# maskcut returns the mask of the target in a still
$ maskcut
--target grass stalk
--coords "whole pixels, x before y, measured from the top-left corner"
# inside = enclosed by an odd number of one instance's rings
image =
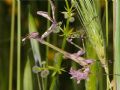
[[[14,51],[14,30],[15,26],[14,28],[15,22],[15,0],[11,0],[13,1],[12,6],[11,19],[11,33],[10,46],[10,57],[9,70],[9,90],[12,90],[12,85],[13,81],[12,83],[13,77],[13,65]]]
[[[86,90],[97,90],[98,86],[98,82],[97,78],[98,80],[97,75],[98,71],[97,73],[98,67],[97,63],[93,63],[95,64],[91,65],[90,69],[91,67],[91,73],[89,77],[89,80],[86,80],[85,87],[86,85]],[[93,58],[96,59],[97,57],[97,56],[92,46],[89,41],[86,41],[86,49],[84,49],[88,52],[86,52],[86,56],[89,58]],[[93,51],[92,53],[90,52]],[[104,89],[99,89],[102,90]]]
[[[109,33],[108,29],[109,31],[108,24],[108,0],[105,0],[105,6],[106,18],[106,46],[108,46],[108,31]]]
[[[48,65],[48,60],[49,48],[50,47],[46,46],[46,62]],[[48,13],[50,16],[50,12],[51,8],[50,10],[50,4],[48,2]],[[51,27],[50,26],[50,22],[51,21],[47,20],[47,28]],[[50,41],[50,37],[48,35],[47,40],[48,43]]]
[[[18,24],[17,29],[17,90],[21,90],[21,83],[20,85],[21,81],[21,69],[20,71],[21,65],[21,61],[20,63],[21,57],[21,7],[20,0],[17,0],[17,10],[18,8],[17,12],[18,10],[17,24]]]
[[[96,11],[94,0],[79,0],[79,2],[76,1],[78,0],[74,0],[75,2],[75,6],[78,12],[80,20],[81,20],[81,24],[82,23],[84,28],[85,28],[88,38],[95,50],[100,61],[103,65],[106,65],[106,67],[104,67],[105,72],[108,74],[109,74],[108,66],[106,62],[107,62],[106,59],[105,43],[104,40],[102,30],[102,28],[99,17]],[[106,76],[107,80],[107,90],[109,90],[110,87],[111,89],[109,77],[108,75]]]
[[[50,47],[46,46],[46,65],[50,64],[49,63],[48,60],[49,48]],[[45,89],[43,90],[47,90],[47,78],[45,78],[44,80],[45,86],[44,84]],[[51,11],[50,6],[50,4],[48,2],[48,11],[47,9],[49,16],[50,14],[50,9]],[[51,27],[50,26],[50,22],[51,21],[47,20],[47,28]],[[50,37],[48,35],[47,40],[48,43],[50,41]]]
[[[120,74],[120,68],[119,70],[120,62],[120,54],[119,56],[120,52],[120,39],[119,41],[120,37],[120,24],[119,26],[120,20],[120,0],[115,0],[113,1],[114,3],[114,10],[113,8],[114,12],[113,10],[114,16],[114,74],[115,83],[114,90],[119,90],[120,88],[120,76],[115,75],[116,74]]]
[[[58,17],[58,13],[56,13],[60,11],[57,11],[58,6],[58,2],[59,1],[55,0],[55,5],[56,9],[55,10],[56,14],[55,15],[57,21]],[[54,34],[53,37],[53,41],[54,45],[57,45],[57,38],[58,40],[57,34]]]
[[[109,37],[108,38],[109,34],[108,36],[109,31],[108,18],[109,18],[108,15],[108,0],[105,0],[105,7],[106,19],[106,48],[109,48],[108,47],[109,39],[108,41]],[[107,76],[107,82],[109,82],[110,82],[108,78],[110,76]],[[110,85],[107,85],[107,87],[108,89]],[[106,60],[107,58],[107,54],[106,55]],[[108,70],[107,70],[108,72],[110,71]],[[107,49],[106,50],[107,53]],[[108,66],[108,65],[107,64],[107,66]],[[108,68],[107,67],[107,69],[108,69]],[[109,83],[107,83],[107,84],[108,84]]]

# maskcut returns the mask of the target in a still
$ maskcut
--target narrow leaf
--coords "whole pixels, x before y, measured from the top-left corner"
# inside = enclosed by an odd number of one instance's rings
[[[116,87],[115,85],[115,90],[119,90],[120,88],[120,76],[115,75],[116,74],[120,74],[120,68],[119,70],[120,64],[120,39],[119,41],[120,37],[120,24],[119,26],[120,20],[120,0],[114,0],[114,60],[115,58],[114,65],[114,72],[115,83]]]
[[[24,71],[25,69],[24,73],[23,82],[23,90],[33,90],[32,76],[31,67],[29,59],[28,59],[26,63],[25,67]]]

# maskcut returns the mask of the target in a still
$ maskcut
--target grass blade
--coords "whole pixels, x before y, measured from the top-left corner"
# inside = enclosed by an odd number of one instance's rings
[[[20,62],[21,58],[21,7],[20,0],[17,0],[17,4],[18,14],[17,21],[18,21],[17,25],[18,23],[17,32],[17,90],[21,90],[21,89],[20,86],[21,88],[20,82],[21,84],[21,70],[20,72],[21,64]]]
[[[108,0],[105,0],[105,5],[106,3],[105,7],[106,5],[105,9],[106,7],[106,46],[108,46],[108,31],[109,33],[108,29],[109,31],[108,24]]]
[[[33,90],[32,76],[31,68],[30,61],[28,58],[27,60],[24,71],[23,84],[23,90]]]
[[[114,0],[114,10],[113,8],[114,12],[114,61],[115,59],[114,64],[114,75],[115,83],[115,87],[114,85],[115,90],[119,90],[120,88],[120,76],[115,75],[116,74],[120,74],[120,68],[119,70],[120,62],[120,54],[119,56],[120,52],[120,39],[119,41],[120,37],[120,24],[119,26],[120,20],[120,0]]]
[[[96,71],[98,70],[98,66],[97,63],[94,63],[91,67],[91,73],[89,77],[89,80],[86,80],[86,90],[97,90],[98,86],[98,82],[97,84],[98,81],[97,78],[98,80],[97,75],[98,72]],[[88,58],[92,58],[96,59],[97,57],[97,56],[92,46],[89,41],[86,41],[86,50],[87,52],[86,53]],[[90,52],[93,51],[92,53]]]
[[[39,47],[39,46],[38,42],[32,39],[30,40],[32,48],[35,61],[36,65],[38,62],[41,67],[41,58],[39,50],[40,50]],[[29,14],[29,33],[33,32],[37,32],[37,28],[36,27],[35,22],[31,14]]]
[[[41,58],[39,50],[40,50],[39,47],[38,42],[32,39],[30,41],[32,47],[33,55],[35,60],[35,64],[38,65],[38,63],[41,67]],[[31,14],[29,12],[29,30],[30,34],[32,32],[37,32],[37,28],[36,27],[35,22]],[[37,76],[38,82],[39,90],[41,90],[41,85],[38,73]]]
[[[15,0],[13,0],[12,6],[11,19],[11,33],[10,46],[10,57],[9,70],[9,90],[12,90],[12,86],[13,74],[13,65],[14,51],[14,32],[15,28],[14,30],[15,20]]]

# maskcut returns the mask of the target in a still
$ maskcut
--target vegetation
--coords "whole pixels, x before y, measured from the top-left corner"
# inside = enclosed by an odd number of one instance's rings
[[[40,0],[30,1],[18,0],[4,0],[0,2],[0,71],[1,69],[0,78],[0,90],[81,90],[119,90],[120,86],[120,71],[119,67],[120,62],[120,58],[119,54],[120,50],[120,44],[119,40],[120,36],[120,27],[119,23],[120,15],[120,1],[118,0],[56,0]]]

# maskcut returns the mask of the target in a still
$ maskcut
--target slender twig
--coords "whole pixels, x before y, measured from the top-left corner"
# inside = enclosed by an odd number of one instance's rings
[[[49,48],[50,47],[46,46],[46,64],[48,67],[48,60]],[[47,82],[48,78],[45,78],[44,82],[46,83],[44,83],[45,89],[46,90],[47,90]],[[50,26],[50,22],[51,21],[47,20],[47,28],[51,27]],[[50,4],[48,2],[48,14],[50,14]],[[49,35],[47,38],[47,42],[51,41],[50,40]]]

